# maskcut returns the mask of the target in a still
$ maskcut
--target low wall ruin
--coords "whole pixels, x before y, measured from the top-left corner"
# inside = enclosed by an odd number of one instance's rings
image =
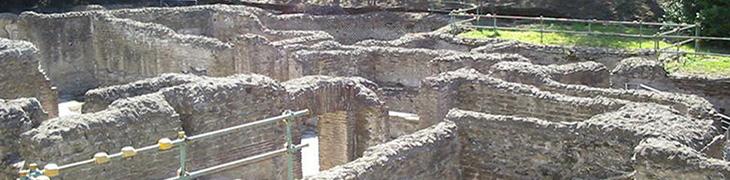
[[[446,121],[408,135],[402,136],[389,142],[368,148],[362,157],[343,165],[332,168],[313,176],[306,177],[303,179],[435,179],[461,179],[461,174],[458,166],[459,162],[460,148],[458,141],[457,128],[455,123]]]
[[[39,66],[38,50],[34,45],[29,42],[5,39],[0,37],[0,73],[0,89],[0,98],[5,99],[13,99],[25,97],[28,98],[33,97],[39,100],[50,117],[54,117],[58,116],[58,109],[57,104],[58,98],[58,94],[45,73]]]

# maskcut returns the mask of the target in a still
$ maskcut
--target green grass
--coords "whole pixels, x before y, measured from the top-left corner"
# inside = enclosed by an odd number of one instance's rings
[[[645,49],[653,49],[655,45],[655,40],[644,38],[631,38],[611,36],[587,35],[560,33],[542,33],[535,31],[520,31],[481,29],[483,30],[471,30],[458,35],[461,37],[468,38],[497,38],[513,40],[537,44],[572,46],[603,47],[632,50]],[[667,63],[667,70],[673,73],[700,74],[730,76],[730,57],[708,56],[701,56],[687,55],[687,57],[683,57],[681,61],[675,61]],[[655,33],[659,30],[647,29],[642,29],[630,27],[594,25],[591,28],[592,31],[637,34],[641,33],[648,36]],[[565,25],[551,24],[544,27],[545,29],[579,31],[587,31],[589,27],[585,25]],[[693,51],[694,47],[690,44],[678,48],[683,51]],[[659,48],[663,48],[671,46],[671,42],[659,41]],[[521,28],[540,29],[540,25],[520,25]]]
[[[702,56],[696,57],[692,55],[688,55],[682,58],[682,60],[678,61],[673,61],[666,63],[666,68],[669,72],[687,74],[710,75],[726,76],[730,76],[730,57],[706,56]]]

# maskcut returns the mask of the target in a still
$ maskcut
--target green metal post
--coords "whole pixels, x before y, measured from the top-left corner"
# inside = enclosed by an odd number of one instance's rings
[[[700,29],[700,24],[701,23],[697,22],[695,24],[695,40],[694,38],[695,44],[695,52],[696,54],[699,50],[700,46],[700,39],[697,37],[699,37],[701,32],[700,33],[701,27]],[[697,54],[694,55],[697,56]]]
[[[496,17],[497,15],[495,11],[493,17],[492,15],[493,19],[493,30],[496,34],[497,30],[497,17]]]
[[[184,141],[180,143],[179,151],[180,155],[179,156],[179,161],[180,167],[178,176],[179,176],[181,180],[187,180],[186,164],[187,148],[188,139],[184,131],[180,131],[178,134],[178,138],[183,140]]]
[[[640,36],[639,45],[639,49],[642,49],[643,35],[643,20],[640,20],[639,23],[639,38]]]
[[[545,42],[543,40],[543,34],[545,31],[545,25],[542,15],[540,15],[540,43],[545,44]]]
[[[657,60],[659,59],[659,54],[660,56],[659,49],[659,38],[658,33],[654,35],[654,50]]]
[[[289,116],[284,120],[286,128],[286,137],[287,159],[287,168],[288,180],[293,180],[294,178],[294,157],[293,157],[296,150],[293,145],[292,138],[291,125],[294,121],[293,113],[289,110],[288,110],[284,112],[284,113]]]

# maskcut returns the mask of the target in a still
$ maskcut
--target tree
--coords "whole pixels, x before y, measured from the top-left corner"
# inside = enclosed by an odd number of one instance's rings
[[[701,32],[703,36],[707,36],[730,37],[730,23],[727,23],[730,18],[730,0],[666,0],[665,9],[666,13],[663,20],[667,22],[687,23],[689,24],[700,23],[702,27],[702,31]],[[724,42],[721,44],[730,44],[730,42]]]

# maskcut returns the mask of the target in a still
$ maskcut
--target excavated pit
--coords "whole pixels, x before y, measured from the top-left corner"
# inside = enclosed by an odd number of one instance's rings
[[[496,39],[473,40],[456,37],[446,15],[421,12],[376,11],[348,15],[278,14],[270,10],[247,6],[207,5],[203,6],[82,11],[54,14],[26,12],[16,16],[2,16],[0,34],[0,99],[0,121],[2,179],[15,178],[19,163],[65,164],[88,159],[96,152],[116,153],[124,146],[140,147],[153,144],[163,137],[174,139],[180,130],[193,135],[279,115],[285,110],[309,109],[312,113],[297,120],[294,130],[294,143],[310,143],[310,147],[296,154],[295,173],[298,178],[311,179],[521,179],[694,178],[730,179],[730,145],[725,140],[727,126],[718,113],[730,108],[730,79],[718,77],[703,77],[669,74],[650,52],[630,52],[612,49],[536,45]],[[188,170],[192,171],[282,148],[284,144],[284,124],[270,124],[238,132],[209,141],[193,142],[188,148]],[[175,176],[177,151],[161,151],[100,165],[83,166],[62,171],[62,179],[162,179]],[[201,177],[205,179],[286,179],[286,160],[283,155]],[[664,92],[640,90],[640,85],[650,86]]]

